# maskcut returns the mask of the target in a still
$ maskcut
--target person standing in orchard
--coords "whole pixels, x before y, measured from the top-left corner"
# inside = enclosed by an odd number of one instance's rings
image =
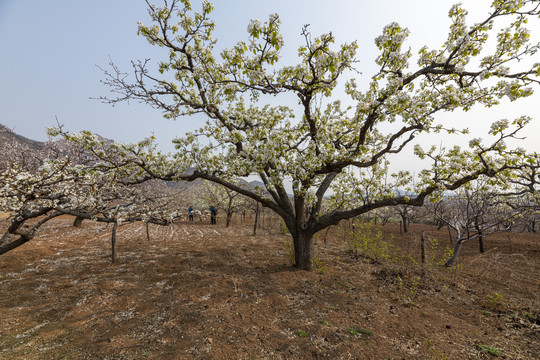
[[[191,205],[188,209],[188,216],[189,222],[193,222],[193,209]]]
[[[212,206],[211,205],[210,210],[211,224],[214,225],[217,223],[217,215],[218,213],[216,207]]]

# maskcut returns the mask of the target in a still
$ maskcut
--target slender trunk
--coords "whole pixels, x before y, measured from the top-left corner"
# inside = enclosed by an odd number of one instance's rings
[[[457,258],[463,243],[467,241],[467,238],[463,237],[456,240],[452,254],[452,255],[447,261],[445,264],[446,267],[451,267]]]
[[[146,230],[147,240],[149,243],[150,239],[149,226],[149,225],[148,221],[147,223],[146,221]]]
[[[425,250],[425,239],[424,230],[422,230],[421,235],[421,260],[422,264],[425,264],[426,255]]]
[[[82,227],[82,225],[84,218],[77,216],[74,221],[73,224],[73,226],[78,228]]]
[[[293,236],[295,255],[295,266],[300,269],[305,270],[311,270],[312,266],[313,250],[313,235],[305,232],[297,232],[296,236]]]
[[[407,233],[408,232],[407,217],[403,215],[402,215],[403,231],[405,233]]]
[[[449,240],[451,244],[453,241],[450,227],[448,224],[447,227],[449,235]]]
[[[231,212],[227,212],[226,221],[226,227],[229,227],[230,225],[233,213]]]
[[[483,237],[482,235],[479,235],[479,251],[480,253],[484,253],[485,252],[485,248],[484,244]]]
[[[254,223],[253,232],[252,236],[255,236],[256,234],[257,225],[259,216],[259,204],[258,201],[256,205],[255,218]]]
[[[118,223],[116,222],[114,222],[111,238],[111,253],[112,263],[115,263],[115,253],[116,235],[117,227]]]
[[[480,226],[477,224],[475,224],[475,228],[478,234],[479,247],[479,251],[480,253],[484,253],[485,251],[484,243],[483,239],[483,235]]]

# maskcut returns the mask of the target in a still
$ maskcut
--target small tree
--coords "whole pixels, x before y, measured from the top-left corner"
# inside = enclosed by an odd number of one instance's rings
[[[418,207],[414,207],[408,204],[403,204],[405,205],[399,205],[395,207],[394,206],[394,211],[401,219],[401,223],[403,227],[403,232],[406,233],[408,232],[408,226],[414,218],[416,214],[416,209],[418,209]]]
[[[439,202],[446,203],[445,206],[431,207],[436,217],[455,231],[455,242],[451,257],[446,261],[445,266],[452,266],[458,256],[463,244],[471,240],[478,240],[480,254],[485,251],[484,238],[488,235],[503,231],[508,231],[513,223],[530,211],[526,208],[513,206],[517,194],[510,192],[505,192],[499,188],[499,192],[495,192],[492,186],[486,181],[477,180],[460,189],[455,193],[447,196]]]
[[[216,24],[210,19],[212,4],[204,2],[200,13],[193,12],[190,0],[165,0],[163,8],[148,4],[153,25],[139,24],[138,33],[150,43],[167,51],[155,72],[148,68],[149,61],[134,62],[134,82],[113,65],[105,81],[119,97],[102,99],[113,104],[125,100],[138,100],[163,111],[168,119],[202,112],[208,119],[204,127],[175,141],[179,150],[174,159],[163,156],[150,147],[145,154],[133,152],[100,155],[114,168],[124,167],[125,183],[152,178],[183,180],[205,179],[252,198],[281,217],[293,237],[296,267],[311,269],[314,234],[330,226],[378,208],[403,204],[421,206],[427,196],[442,189],[454,190],[479,177],[510,176],[511,171],[521,169],[531,155],[507,148],[503,142],[525,126],[529,118],[521,117],[513,121],[487,121],[495,138],[489,145],[475,139],[467,150],[456,147],[442,154],[435,146],[427,151],[417,146],[413,152],[420,158],[433,158],[433,166],[424,170],[414,187],[408,171],[399,171],[390,177],[386,164],[392,155],[404,151],[419,134],[458,131],[436,119],[436,114],[443,111],[468,110],[475,105],[496,106],[504,96],[513,101],[532,94],[530,86],[539,84],[540,64],[528,65],[526,60],[537,52],[539,44],[529,44],[529,33],[525,26],[527,19],[539,17],[538,1],[494,1],[491,11],[480,23],[467,25],[467,11],[457,4],[448,11],[451,23],[447,40],[434,50],[424,47],[417,51],[416,65],[411,66],[412,51],[403,45],[410,31],[396,23],[389,24],[375,41],[381,53],[376,61],[379,68],[364,92],[353,79],[346,79],[344,90],[355,105],[344,108],[339,100],[331,98],[339,80],[355,72],[357,42],[335,47],[332,33],[313,38],[307,27],[303,27],[304,44],[298,48],[299,61],[296,65],[278,67],[283,43],[278,15],[270,15],[267,22],[252,21],[248,27],[248,39],[217,54],[213,32]],[[264,197],[230,180],[249,175],[258,175],[270,197]],[[337,194],[355,201],[323,213],[322,204],[330,188]],[[499,21],[507,21],[511,24],[497,33],[495,47],[484,47]],[[270,105],[287,96],[298,99],[298,108]],[[97,140],[86,134],[70,138],[91,147]],[[396,188],[407,189],[411,195],[396,195]],[[288,182],[292,183],[292,195],[285,190]],[[365,194],[366,183],[372,192]]]

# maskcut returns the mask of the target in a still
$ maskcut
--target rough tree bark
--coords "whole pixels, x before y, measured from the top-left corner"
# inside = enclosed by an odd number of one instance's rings
[[[295,265],[299,268],[305,270],[309,270],[312,268],[313,248],[313,234],[302,231],[295,236],[293,234],[293,239],[295,251]]]

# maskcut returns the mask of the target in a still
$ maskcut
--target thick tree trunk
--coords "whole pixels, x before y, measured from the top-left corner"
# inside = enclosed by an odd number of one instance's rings
[[[303,232],[298,232],[296,237],[293,236],[295,255],[295,266],[300,269],[307,270],[311,270],[312,266],[313,250],[313,235]]]
[[[78,228],[82,227],[82,225],[84,218],[77,216],[74,221],[73,224],[73,226]]]
[[[231,212],[227,212],[226,219],[226,227],[229,227],[230,225],[233,213]]]

